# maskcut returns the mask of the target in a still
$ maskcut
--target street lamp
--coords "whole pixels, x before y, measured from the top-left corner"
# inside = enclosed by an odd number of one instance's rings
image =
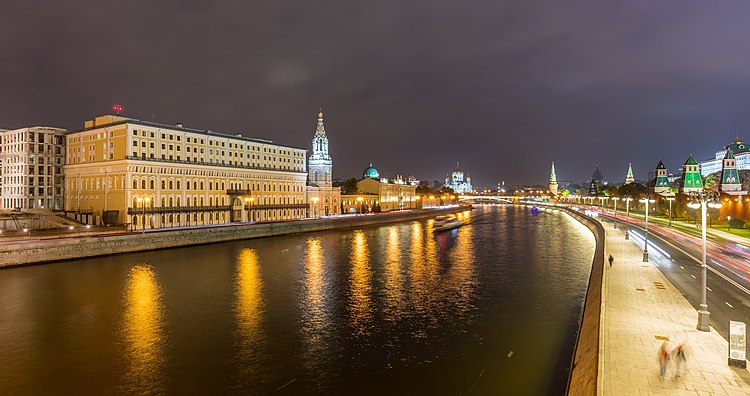
[[[361,214],[362,214],[362,203],[364,199],[363,197],[357,197],[358,207],[358,213]]]
[[[701,277],[701,302],[700,306],[697,329],[701,331],[710,331],[709,324],[710,312],[709,314],[706,298],[706,281],[707,271],[706,252],[707,248],[706,239],[706,222],[707,206],[713,208],[720,208],[722,205],[718,198],[718,194],[711,192],[694,192],[689,194],[691,199],[687,206],[693,209],[701,208],[702,220],[702,254]]]
[[[669,203],[669,227],[673,226],[672,225],[672,201],[676,200],[675,199],[674,197],[667,197],[666,199]]]
[[[731,216],[727,216],[727,223],[728,233],[730,230],[730,224]]]
[[[145,212],[146,206],[149,202],[150,200],[149,196],[144,198],[139,197],[136,199],[138,203],[142,203],[142,208],[143,212],[142,218],[143,226],[142,233],[145,234],[145,229],[146,217]]]
[[[643,256],[643,262],[648,262],[648,245],[647,247],[648,241],[648,221],[649,203],[653,203],[656,201],[653,199],[649,199],[648,196],[638,201],[645,204],[645,238]]]
[[[313,204],[313,217],[316,218],[317,218],[317,205],[319,201],[319,198],[317,197],[312,197],[311,200]]]

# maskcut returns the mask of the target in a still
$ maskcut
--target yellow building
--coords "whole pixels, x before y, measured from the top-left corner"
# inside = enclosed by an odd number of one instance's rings
[[[343,213],[358,213],[372,211],[388,211],[421,208],[420,198],[416,193],[416,182],[407,183],[400,177],[393,179],[380,178],[380,176],[376,169],[371,165],[363,172],[363,179],[357,182],[358,195],[342,195],[342,199]]]
[[[65,207],[69,214],[90,224],[130,224],[135,227],[157,228],[190,225],[216,224],[245,221],[267,221],[304,218],[309,215],[306,201],[306,150],[277,144],[271,141],[184,127],[180,124],[167,125],[110,115],[86,122],[84,129],[67,135],[67,160],[64,168],[66,191]]]

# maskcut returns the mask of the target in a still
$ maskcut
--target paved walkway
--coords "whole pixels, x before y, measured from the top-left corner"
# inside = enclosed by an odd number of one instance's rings
[[[642,251],[631,241],[625,240],[622,230],[613,229],[612,223],[604,223],[606,233],[605,258],[611,254],[616,260],[611,268],[605,263],[602,320],[599,373],[600,394],[607,395],[750,395],[750,372],[746,369],[729,368],[727,364],[727,341],[712,328],[709,333],[696,330],[698,313],[681,294],[653,264],[642,262]],[[666,338],[670,351],[679,343],[685,342],[687,346],[687,369],[680,377],[674,378],[674,361],[670,362],[667,378],[660,380],[657,351]]]

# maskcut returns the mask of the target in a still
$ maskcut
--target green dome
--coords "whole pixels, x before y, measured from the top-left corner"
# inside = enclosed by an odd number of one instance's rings
[[[372,163],[370,163],[369,167],[364,170],[363,174],[363,178],[369,178],[377,180],[379,179],[379,173],[372,165]]]

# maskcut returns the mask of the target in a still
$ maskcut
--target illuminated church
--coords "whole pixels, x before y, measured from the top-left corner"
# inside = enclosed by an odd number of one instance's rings
[[[473,190],[471,183],[471,179],[467,174],[466,177],[461,169],[458,162],[453,172],[449,174],[445,181],[445,187],[453,189],[455,193],[461,194],[466,193],[471,193]]]

